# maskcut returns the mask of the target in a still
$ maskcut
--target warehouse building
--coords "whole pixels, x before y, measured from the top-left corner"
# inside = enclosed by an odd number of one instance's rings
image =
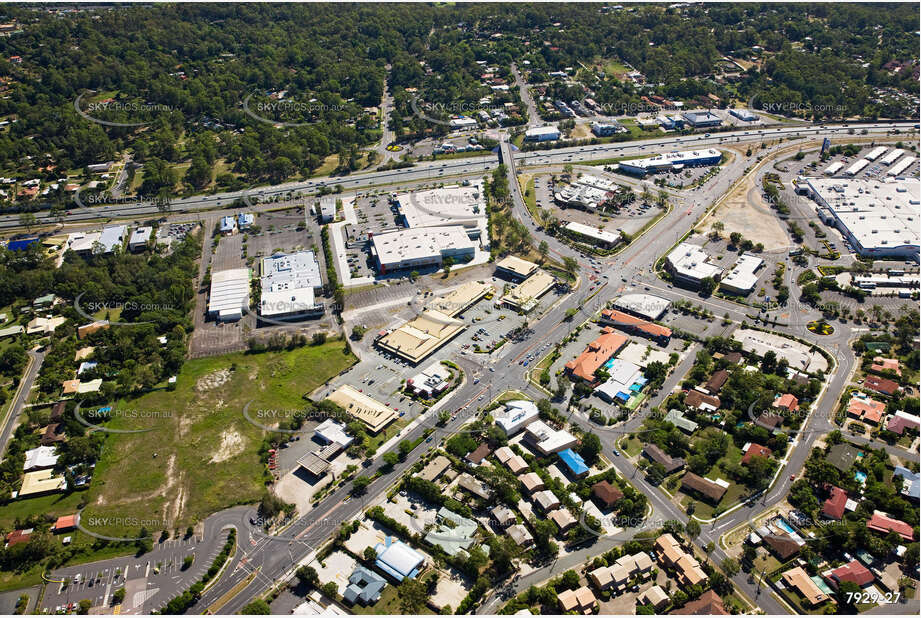
[[[474,118],[462,116],[450,119],[449,124],[450,128],[454,130],[460,130],[473,129],[477,128],[478,124]]]
[[[856,180],[809,178],[799,178],[798,186],[807,188],[806,193],[817,203],[819,216],[825,221],[836,226],[859,255],[875,257],[919,258],[919,246],[921,242],[918,223],[921,206],[921,183],[918,179]]]
[[[343,385],[328,396],[328,400],[336,404],[358,421],[364,424],[367,430],[372,434],[377,434],[391,422],[397,418],[397,413],[393,410],[369,396],[349,385]]]
[[[422,191],[399,194],[392,200],[402,218],[403,225],[408,228],[431,228],[449,226],[462,226],[471,239],[487,238],[486,227],[486,204],[481,182],[477,182],[469,185],[457,185]]]
[[[883,146],[879,146],[870,151],[864,158],[870,161],[874,161],[884,154],[888,149],[887,147]]]
[[[620,133],[627,132],[627,130],[624,126],[617,122],[612,120],[612,121],[606,123],[592,122],[591,126],[591,130],[594,135],[598,137],[606,137]]]
[[[869,165],[870,161],[866,159],[859,159],[848,168],[845,172],[846,176],[854,176],[858,174],[868,165]]]
[[[758,120],[759,116],[747,109],[732,109],[729,113],[733,116],[745,122],[753,122]]]
[[[335,197],[328,196],[320,198],[320,199],[317,205],[317,212],[321,223],[329,223],[334,221],[337,213],[337,203]]]
[[[678,245],[666,258],[666,268],[678,282],[685,283],[695,287],[705,278],[719,279],[723,269],[709,262],[709,255],[699,246],[683,242]]]
[[[538,266],[532,262],[510,255],[496,263],[496,273],[513,281],[521,281],[528,278],[538,270]]]
[[[621,241],[621,237],[620,233],[611,232],[595,227],[572,221],[566,224],[564,229],[579,240],[587,241],[594,245],[607,249],[615,247]]]
[[[249,304],[250,278],[248,267],[221,271],[212,274],[209,297],[208,313],[210,317],[219,321],[235,321],[241,319],[244,311]]]
[[[412,320],[405,323],[398,328],[382,335],[376,342],[377,346],[386,351],[394,354],[414,364],[419,363],[460,333],[467,327],[465,323],[441,312],[433,310],[426,310]]]
[[[386,273],[406,269],[412,269],[435,266],[440,268],[445,258],[450,257],[456,262],[469,261],[475,256],[477,245],[471,240],[463,227],[459,225],[408,229],[372,236],[372,253],[378,264],[379,272]]]
[[[898,177],[912,166],[917,161],[916,157],[909,156],[904,158],[893,166],[890,170],[887,171],[887,176]]]
[[[670,307],[671,301],[665,298],[647,294],[626,294],[614,300],[613,305],[615,308],[635,316],[651,320],[658,320]]]
[[[549,126],[528,129],[525,133],[525,141],[535,141],[539,142],[544,141],[551,141],[560,139],[560,131],[555,127]]]
[[[758,280],[758,272],[765,262],[760,258],[745,252],[736,262],[727,275],[723,277],[720,283],[720,290],[726,292],[739,295],[747,295],[752,292]]]
[[[135,229],[132,233],[130,237],[128,246],[130,251],[135,252],[145,250],[148,244],[152,233],[152,228],[148,226],[143,226]]]
[[[833,176],[839,172],[844,166],[843,162],[838,161],[833,163],[826,168],[824,172],[825,176]]]
[[[437,297],[426,305],[427,309],[435,310],[451,317],[456,317],[484,297],[496,291],[491,284],[470,281],[441,296]]]
[[[324,312],[324,305],[316,301],[316,295],[322,291],[323,286],[319,264],[313,251],[301,251],[290,254],[277,254],[263,259],[261,269],[261,293],[259,314],[264,317],[287,320],[319,315]]]
[[[527,313],[536,307],[540,298],[550,290],[555,285],[555,278],[544,270],[538,271],[513,288],[500,299],[501,304],[515,311]]]
[[[666,153],[647,158],[625,161],[621,161],[618,165],[620,171],[634,175],[641,176],[663,172],[678,171],[687,167],[694,167],[716,165],[720,163],[722,156],[720,151],[713,148],[701,150],[674,152]]]
[[[103,228],[99,241],[102,246],[102,253],[111,253],[122,248],[127,230],[126,226],[121,225]]]
[[[700,128],[718,126],[722,124],[722,119],[718,116],[709,111],[703,112],[687,112],[682,114],[685,121],[694,128]]]
[[[881,164],[889,166],[901,157],[905,153],[904,149],[897,148],[893,150],[883,158],[880,162]]]

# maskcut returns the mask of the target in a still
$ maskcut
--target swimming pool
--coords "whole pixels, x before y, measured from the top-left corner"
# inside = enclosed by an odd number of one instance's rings
[[[790,534],[795,534],[795,531],[791,525],[782,517],[778,517],[776,521],[777,526],[781,528],[785,531]]]
[[[860,470],[856,471],[854,477],[858,482],[862,484],[866,481],[867,477],[866,473]]]

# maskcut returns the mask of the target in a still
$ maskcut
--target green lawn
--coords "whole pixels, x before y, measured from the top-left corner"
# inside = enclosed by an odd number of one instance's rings
[[[391,584],[385,587],[381,594],[380,598],[375,604],[367,606],[356,604],[349,608],[353,614],[368,615],[398,615],[406,613],[400,607],[399,587]],[[434,613],[429,607],[425,606],[413,612],[420,615],[433,615]],[[423,578],[428,573],[418,574],[417,579]]]
[[[144,417],[114,418],[106,426],[116,429],[150,429],[143,433],[109,434],[96,468],[84,517],[110,518],[94,526],[93,531],[114,536],[130,536],[144,525],[149,530],[180,529],[226,507],[257,501],[263,492],[264,468],[257,453],[266,432],[243,418],[243,409],[250,401],[249,418],[259,418],[259,410],[302,410],[305,395],[355,362],[355,356],[344,353],[341,340],[318,346],[308,346],[291,351],[254,354],[241,353],[187,361],[179,375],[175,391],[161,390],[113,404],[116,410],[135,411]]]

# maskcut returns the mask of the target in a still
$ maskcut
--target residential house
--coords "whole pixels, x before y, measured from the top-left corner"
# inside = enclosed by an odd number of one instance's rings
[[[592,613],[598,604],[597,600],[591,590],[587,586],[583,586],[576,590],[564,590],[558,594],[558,598],[562,611],[566,613],[575,611],[587,615]]]
[[[505,532],[520,548],[528,548],[534,545],[534,541],[533,537],[525,526],[521,524],[516,524],[507,528]]]
[[[559,507],[561,503],[554,493],[549,490],[544,490],[534,494],[532,497],[533,502],[539,506],[546,514]]]
[[[727,489],[727,487],[697,475],[691,472],[686,472],[682,480],[682,489],[698,494],[707,500],[715,504],[721,500]]]
[[[593,498],[600,508],[604,510],[611,508],[624,497],[623,492],[605,479],[594,484],[591,489]]]
[[[900,367],[900,363],[899,359],[889,358],[885,358],[880,356],[876,356],[872,365],[870,366],[870,370],[879,373],[886,371],[890,371],[901,378],[902,373]]]
[[[543,480],[535,472],[530,472],[518,476],[518,480],[524,485],[527,492],[532,495],[536,492],[543,490],[545,487]]]
[[[711,589],[706,591],[697,599],[688,602],[681,608],[669,612],[670,615],[728,615],[721,598],[714,590]]]
[[[914,533],[912,525],[900,520],[889,517],[886,513],[876,510],[866,524],[868,529],[887,534],[890,532],[895,532],[905,541],[911,542],[914,537]]]
[[[873,375],[867,375],[864,382],[865,387],[878,393],[888,396],[892,396],[900,389],[899,385],[894,380]]]
[[[718,397],[712,396],[697,390],[689,390],[685,396],[685,405],[692,409],[713,412],[720,408],[721,403]]]
[[[823,575],[828,582],[833,586],[837,588],[841,582],[850,582],[862,588],[867,586],[874,581],[875,578],[872,572],[856,559],[844,565],[832,570],[826,571]]]
[[[491,510],[493,521],[499,528],[505,528],[514,524],[517,522],[517,518],[515,514],[511,509],[504,505],[498,505]]]
[[[755,456],[759,456],[765,458],[770,458],[772,454],[772,449],[766,447],[755,443],[748,443],[742,448],[743,455],[740,461],[741,464],[746,464]]]
[[[549,513],[547,517],[556,524],[560,532],[564,533],[577,524],[577,520],[566,507],[561,507]]]
[[[804,600],[807,607],[814,607],[830,599],[816,584],[809,576],[802,567],[798,566],[787,571],[782,574],[782,579],[785,585],[793,589],[797,590]]]
[[[474,465],[478,465],[487,457],[492,453],[492,451],[487,444],[483,443],[478,446],[475,450],[467,454],[465,458],[468,462]]]
[[[824,501],[821,512],[824,517],[831,519],[838,520],[842,519],[845,512],[848,496],[846,491],[836,486],[830,486],[830,497]]]
[[[58,534],[72,531],[76,529],[77,521],[77,514],[59,517],[51,529],[54,534]]]
[[[718,395],[720,391],[729,377],[729,372],[724,369],[720,369],[711,375],[704,388],[711,395]]]
[[[886,409],[885,403],[870,398],[858,397],[855,396],[849,401],[847,409],[847,416],[853,419],[875,425],[879,424]]]
[[[640,605],[651,605],[657,612],[663,609],[670,602],[670,596],[659,585],[655,585],[641,593],[638,599]]]
[[[684,467],[686,462],[680,458],[674,458],[666,454],[661,448],[654,444],[650,443],[645,446],[643,451],[644,455],[652,461],[661,464],[665,469],[665,474],[670,474]]]
[[[785,562],[801,551],[801,545],[787,534],[769,534],[764,536],[764,542],[771,552],[783,562]]]

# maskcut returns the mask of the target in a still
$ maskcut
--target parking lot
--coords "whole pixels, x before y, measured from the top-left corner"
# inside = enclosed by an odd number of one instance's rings
[[[121,614],[149,614],[164,606],[172,597],[198,579],[210,566],[223,543],[215,543],[208,554],[195,550],[202,543],[196,535],[187,539],[171,539],[161,543],[156,543],[153,551],[138,558],[132,556],[113,559],[87,565],[79,565],[56,570],[51,577],[60,580],[47,583],[41,605],[44,613],[55,613],[72,604],[76,606],[82,599],[88,599],[96,606],[111,605],[112,595],[120,588],[126,588],[125,597],[121,604]],[[193,554],[195,559],[192,567],[184,570],[182,566],[185,557]]]

